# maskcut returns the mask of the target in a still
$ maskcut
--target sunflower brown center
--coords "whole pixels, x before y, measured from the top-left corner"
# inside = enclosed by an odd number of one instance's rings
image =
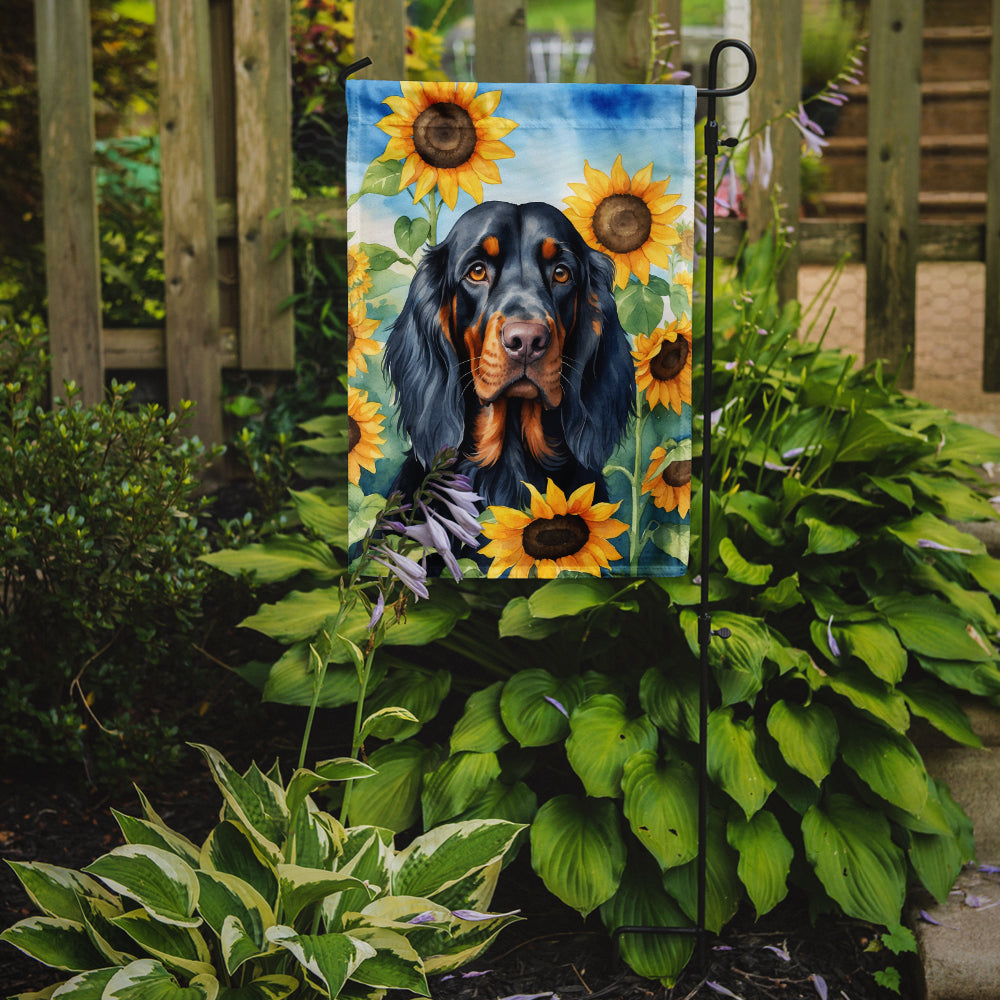
[[[661,477],[665,484],[672,487],[681,487],[691,482],[691,476],[692,464],[690,460],[680,460],[669,463],[663,471]]]
[[[550,519],[536,519],[526,526],[523,533],[523,547],[525,552],[534,559],[556,559],[571,555],[581,550],[587,542],[590,536],[589,528],[585,520],[577,514],[557,515]]]
[[[617,253],[627,253],[638,249],[647,241],[651,233],[652,215],[647,205],[640,197],[630,194],[614,194],[604,198],[596,208],[593,219],[594,234],[599,241],[610,250]]]
[[[467,162],[476,148],[477,136],[475,126],[467,110],[455,104],[444,102],[434,104],[423,111],[415,120],[413,134],[414,148],[424,162],[435,168],[455,168]]]
[[[362,438],[360,426],[353,417],[348,416],[348,431],[349,451],[353,451]]]
[[[349,323],[347,332],[348,340],[347,342],[348,346],[348,351],[352,350],[356,341],[356,337],[353,325]]]
[[[689,348],[686,339],[679,335],[673,343],[663,342],[658,353],[650,360],[649,369],[651,374],[659,381],[665,382],[674,379],[684,369],[689,353]]]
[[[348,275],[349,283],[353,284],[354,277],[355,273],[358,269],[358,261],[352,254],[348,254]]]

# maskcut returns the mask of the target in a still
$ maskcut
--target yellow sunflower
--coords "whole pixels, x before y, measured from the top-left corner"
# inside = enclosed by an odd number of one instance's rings
[[[691,476],[692,464],[690,460],[680,460],[671,462],[657,472],[666,454],[666,450],[658,445],[651,453],[649,466],[646,471],[642,485],[642,494],[651,493],[654,504],[666,511],[677,510],[681,517],[686,517],[690,509],[691,493]]]
[[[367,317],[367,303],[362,299],[357,303],[349,306],[348,315],[348,378],[354,378],[359,370],[366,373],[368,370],[365,355],[377,354],[381,346],[371,336],[378,326],[378,321]]]
[[[348,248],[347,257],[348,283],[348,304],[354,306],[372,287],[372,281],[369,269],[370,263],[367,254],[357,246]]]
[[[517,126],[517,122],[491,115],[501,100],[500,90],[486,92],[476,96],[477,83],[401,82],[402,96],[390,96],[384,100],[394,111],[377,124],[390,138],[380,160],[405,160],[400,181],[400,191],[415,182],[414,202],[418,201],[436,186],[448,207],[454,210],[460,186],[479,204],[483,198],[482,183],[497,184],[502,181],[495,160],[513,157],[514,153],[501,139]]]
[[[348,462],[349,482],[359,486],[361,467],[374,474],[375,460],[383,457],[379,444],[385,443],[385,439],[381,436],[382,426],[385,418],[379,411],[379,405],[377,401],[368,402],[367,392],[357,390],[352,386],[348,386],[348,431],[349,449]]]
[[[607,540],[621,535],[629,526],[613,517],[621,503],[593,503],[595,484],[585,484],[568,497],[549,479],[544,498],[532,485],[526,484],[531,494],[531,513],[505,507],[489,507],[497,522],[483,524],[481,530],[490,541],[479,552],[493,560],[488,570],[488,577],[497,578],[509,569],[511,578],[527,578],[533,567],[538,578],[552,578],[564,571],[576,571],[600,577],[602,568],[608,569],[611,561],[621,559],[623,555]]]
[[[675,274],[673,281],[686,289],[689,305],[693,303],[693,276],[690,271],[680,271]]]
[[[637,389],[645,392],[648,406],[652,409],[659,404],[681,415],[683,403],[691,404],[691,353],[692,343],[691,320],[685,317],[670,323],[666,328],[658,328],[649,336],[636,336],[635,349],[631,353],[635,360]]]
[[[648,283],[651,264],[665,269],[670,263],[670,249],[681,241],[678,232],[672,224],[686,209],[676,204],[681,195],[665,193],[671,179],[652,182],[652,162],[630,178],[622,165],[622,157],[619,153],[609,176],[584,162],[585,183],[569,183],[575,195],[563,199],[568,206],[564,213],[589,245],[609,255],[615,263],[615,284],[624,289],[632,272],[643,284]]]

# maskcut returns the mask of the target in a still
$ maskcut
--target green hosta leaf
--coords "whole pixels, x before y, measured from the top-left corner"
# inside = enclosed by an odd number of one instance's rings
[[[510,785],[501,780],[497,780],[488,785],[464,812],[456,818],[463,820],[497,818],[520,824],[528,825],[532,822],[538,807],[536,794],[523,782],[519,781]]]
[[[495,753],[462,752],[450,756],[438,769],[426,776],[421,799],[425,829],[456,817],[471,805],[500,774],[501,769]]]
[[[712,780],[738,803],[748,818],[760,809],[777,784],[763,769],[756,758],[756,733],[753,717],[741,722],[733,719],[733,708],[713,709],[708,718],[708,773]]]
[[[963,745],[976,748],[982,747],[982,740],[975,732],[967,715],[951,691],[930,680],[908,682],[899,687],[911,712],[925,719],[950,738]]]
[[[406,708],[395,706],[378,709],[365,718],[359,733],[360,739],[364,740],[371,735],[379,739],[391,739],[398,734],[404,734],[409,735],[419,729],[421,725],[420,719]]]
[[[611,897],[618,888],[626,864],[626,848],[622,838],[615,804],[605,799],[581,799],[567,794],[548,799],[540,808],[532,825],[530,837],[532,865],[550,892],[585,916]]]
[[[657,726],[676,739],[692,741],[697,741],[699,726],[699,681],[695,672],[679,665],[668,674],[658,667],[651,667],[643,675],[640,682],[639,697],[640,705]]]
[[[707,829],[706,868],[705,927],[717,934],[735,913],[744,895],[743,887],[737,875],[737,857],[726,841],[726,828],[722,815],[713,811],[709,816]],[[698,861],[694,860],[684,865],[670,869],[663,873],[662,880],[665,889],[679,904],[686,915],[692,920],[697,919],[698,901]]]
[[[776,613],[787,610],[805,602],[800,587],[799,576],[797,572],[781,579],[778,583],[755,596],[756,606],[763,612],[772,612]]]
[[[662,870],[685,864],[698,854],[697,781],[689,765],[677,760],[660,760],[652,749],[633,754],[625,763],[622,784],[624,795],[623,811],[635,836],[656,860]]]
[[[931,591],[939,595],[956,610],[970,620],[976,623],[989,634],[996,635],[1000,630],[1000,619],[990,594],[982,591],[969,589],[967,585],[961,584],[947,578],[928,562],[923,562],[912,569],[911,578],[917,589]]]
[[[428,220],[419,217],[411,220],[407,216],[397,218],[394,227],[394,235],[397,243],[404,252],[411,257],[427,240],[430,233],[430,224]]]
[[[509,743],[512,738],[503,725],[500,709],[500,697],[503,686],[503,681],[498,681],[476,692],[468,698],[462,717],[456,723],[451,736],[450,747],[452,754],[461,751],[494,752]]]
[[[891,447],[926,443],[926,438],[922,435],[895,424],[871,411],[861,411],[853,419],[841,442],[836,458],[837,462],[866,461],[877,460]]]
[[[387,679],[376,688],[366,702],[366,708],[372,711],[388,708],[404,708],[420,721],[414,722],[399,720],[393,723],[388,720],[381,725],[381,738],[407,739],[417,733],[422,725],[435,717],[444,698],[450,689],[451,675],[449,671],[410,668],[393,671]]]
[[[935,597],[919,595],[881,596],[874,598],[874,604],[897,632],[904,646],[919,654],[943,660],[965,660],[980,662],[996,659],[995,652],[977,630],[958,613]]]
[[[252,886],[273,908],[277,903],[277,876],[271,863],[253,841],[245,827],[232,821],[223,821],[211,832],[202,847],[199,868],[211,872],[219,872],[232,875]]]
[[[901,694],[883,682],[872,676],[869,671],[844,667],[828,675],[822,675],[813,667],[806,676],[814,688],[826,687],[899,732],[905,732],[909,724],[909,714]]]
[[[917,660],[923,669],[949,686],[977,695],[988,696],[1000,695],[1000,670],[992,663],[975,663],[967,661],[954,661],[940,660],[929,657],[918,656]]]
[[[757,918],[768,912],[788,894],[787,880],[795,850],[784,834],[775,816],[766,810],[761,810],[748,820],[739,816],[730,821],[727,828],[727,841],[739,854],[737,872],[756,911]]]
[[[262,700],[288,705],[310,706],[316,696],[315,689],[316,677],[310,655],[310,645],[306,642],[298,642],[289,647],[271,667],[263,687]],[[331,663],[324,674],[317,701],[317,707],[334,708],[356,702],[359,694],[359,684],[357,674],[353,666],[344,668]],[[385,675],[385,666],[381,659],[376,658],[369,685],[377,685]],[[344,642],[334,642],[334,655],[338,655],[336,650],[344,650]]]
[[[952,833],[928,833],[912,832],[910,836],[909,859],[922,883],[940,904],[945,902],[966,859],[958,837]]]
[[[85,871],[98,877],[113,891],[136,901],[154,918],[165,923],[182,927],[195,927],[202,921],[195,913],[199,892],[198,880],[191,866],[171,852],[146,845],[129,844],[114,849],[88,866]]]
[[[613,695],[593,695],[575,709],[570,720],[571,733],[566,742],[567,761],[581,780],[588,796],[620,798],[623,766],[628,758],[637,751],[655,749],[658,741],[657,728],[647,715],[630,720],[626,714],[624,701]]]
[[[285,644],[312,638],[322,629],[327,621],[337,615],[340,607],[340,593],[338,587],[326,587],[305,592],[293,591],[276,603],[262,605],[257,613],[240,622],[243,627],[252,628]]]
[[[618,889],[612,897],[600,906],[600,914],[606,928],[612,933],[619,927],[649,926],[656,927],[687,927],[691,923],[678,905],[662,888],[655,866],[638,857],[630,858]],[[625,933],[619,939],[620,955],[638,975],[657,980],[670,988],[691,957],[694,946],[694,935],[670,934]]]
[[[534,640],[540,640],[558,632],[565,626],[557,620],[539,619],[532,615],[527,597],[517,597],[509,601],[505,606],[500,619],[498,629],[500,638],[516,637]]]
[[[818,786],[829,773],[835,760],[839,736],[839,732],[834,714],[828,707],[817,702],[804,706],[778,699],[773,705],[768,715],[767,729],[778,744],[783,758],[792,767],[809,778]]]
[[[607,603],[619,589],[611,580],[593,579],[558,579],[549,581],[536,590],[528,599],[529,610],[535,618],[547,619],[577,615]]]
[[[397,854],[393,862],[392,893],[419,896],[433,899],[454,884],[480,870],[500,861],[513,844],[522,826],[499,820],[477,820],[443,825],[418,836],[402,851]]]
[[[841,741],[840,752],[847,765],[878,795],[907,812],[920,815],[927,798],[927,775],[920,756],[909,739],[901,734],[876,726],[855,718],[851,721],[849,737]]]
[[[762,586],[767,583],[773,570],[773,564],[754,564],[747,561],[739,552],[735,545],[729,537],[723,537],[719,543],[719,555],[727,569],[726,575],[735,582],[751,586]]]
[[[343,570],[334,557],[327,543],[309,540],[298,536],[272,535],[263,543],[252,543],[236,550],[223,550],[202,555],[199,559],[232,576],[248,575],[255,584],[266,584],[289,579],[300,573],[308,573],[320,580],[329,580],[339,575]]]
[[[988,555],[981,555],[971,558],[967,558],[964,562],[966,568],[972,575],[978,584],[995,597],[1000,597],[1000,560]]]
[[[83,924],[69,919],[53,917],[35,916],[20,921],[0,933],[0,940],[7,942],[40,962],[54,968],[71,971],[80,971],[105,966],[105,960],[94,947]]]
[[[162,923],[149,915],[145,910],[138,909],[113,918],[112,923],[123,931],[148,953],[166,964],[169,968],[181,970],[188,975],[209,975],[213,973],[210,953],[202,935],[196,929]]]
[[[233,876],[217,872],[200,871],[197,873],[200,886],[199,911],[216,935],[226,944],[226,937],[234,937],[233,929],[224,936],[224,928],[228,920],[239,923],[237,938],[241,940],[250,939],[250,954],[240,954],[231,946],[224,949],[228,973],[232,975],[243,961],[260,953],[266,949],[264,931],[276,922],[271,906],[251,885]]]
[[[713,632],[725,628],[731,632],[728,638],[713,636],[709,644],[708,657],[723,695],[724,704],[729,705],[744,701],[751,701],[763,685],[763,665],[771,646],[770,634],[761,620],[745,615],[729,612],[715,612],[712,616]],[[680,620],[693,656],[700,657],[697,614],[686,610],[681,613]]]
[[[7,861],[35,906],[48,916],[59,917],[78,922],[84,917],[78,897],[89,896],[113,903],[116,899],[97,880],[74,870],[38,862]]]
[[[375,957],[377,951],[370,945],[347,934],[335,933],[316,935],[299,935],[289,926],[278,925],[268,929],[267,936],[270,942],[289,951],[314,980],[321,984],[331,996],[337,996],[347,980],[365,960]]]
[[[228,806],[249,832],[269,860],[276,862],[280,856],[278,844],[282,842],[287,831],[288,815],[283,788],[265,778],[255,784],[235,771],[218,751],[204,745],[192,744],[203,753],[210,766],[214,779]]]
[[[129,816],[112,809],[113,814],[127,842],[131,844],[143,844],[155,847],[171,852],[192,866],[197,866],[200,849],[184,836],[158,823]]]
[[[403,989],[422,996],[430,996],[421,957],[403,935],[385,928],[360,926],[351,930],[351,936],[372,946],[375,950],[375,955],[365,960],[351,975],[351,979],[369,986],[387,989]]]
[[[856,657],[864,662],[875,676],[891,685],[897,684],[906,672],[907,654],[893,630],[877,622],[858,622],[834,626],[833,633],[842,651]]]
[[[327,871],[280,863],[277,867],[278,873],[283,915],[286,919],[294,921],[304,908],[329,896],[350,889],[366,889],[362,881],[352,876],[339,872]]]
[[[292,995],[299,986],[299,980],[287,975],[274,974],[260,977],[245,985],[238,987],[223,988],[219,994],[218,1000],[284,1000]]]
[[[983,555],[986,551],[984,542],[929,513],[922,513],[916,517],[904,522],[888,526],[886,530],[910,547],[916,549],[922,549],[921,542],[929,542],[951,549],[967,552],[973,555]]]
[[[501,717],[505,727],[523,747],[548,745],[564,738],[569,730],[569,716],[583,698],[583,684],[579,677],[560,679],[541,669],[528,669],[517,673],[506,682],[500,698]]]
[[[841,907],[848,916],[884,925],[898,924],[905,893],[905,868],[902,852],[892,841],[889,823],[881,813],[863,805],[848,795],[832,794],[822,803],[810,808],[803,819],[802,828],[807,858],[827,892]]]
[[[830,524],[815,518],[806,517],[804,522],[808,528],[808,543],[804,554],[828,555],[842,552],[852,547],[858,540],[860,536],[854,530],[847,526]]]
[[[285,796],[287,808],[290,814],[296,813],[307,797],[317,790],[330,782],[371,778],[377,774],[376,769],[361,761],[348,757],[329,759],[318,763],[314,770],[302,769],[296,770],[289,782]]]
[[[304,525],[326,542],[346,550],[347,544],[348,510],[343,504],[336,505],[330,503],[319,493],[313,490],[299,491],[289,489],[289,493],[296,512]]]
[[[415,741],[406,741],[381,747],[369,756],[369,762],[377,771],[376,775],[352,788],[350,803],[350,818],[352,825],[369,825],[401,832],[414,824],[420,816],[420,798],[425,772],[434,768],[438,761],[437,753]]]
[[[939,505],[945,517],[953,521],[993,520],[996,513],[986,498],[979,495],[967,485],[950,476],[926,476],[912,471],[906,478],[916,487],[918,491]]]
[[[212,974],[201,974],[192,979],[187,987],[180,986],[174,976],[157,961],[148,959],[140,959],[117,971],[108,982],[102,995],[102,1000],[216,1000],[219,994],[219,983]]]
[[[779,547],[785,538],[781,523],[780,509],[772,498],[742,489],[726,498],[725,505],[726,515],[733,515],[745,521],[760,538],[772,547]]]

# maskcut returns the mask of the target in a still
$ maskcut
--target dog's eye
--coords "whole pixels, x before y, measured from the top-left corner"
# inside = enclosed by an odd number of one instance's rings
[[[560,264],[553,269],[552,278],[554,282],[562,284],[568,282],[572,276],[570,269],[566,265]]]
[[[467,273],[468,278],[475,282],[481,282],[486,281],[488,277],[488,273],[484,264],[477,262],[470,267]]]

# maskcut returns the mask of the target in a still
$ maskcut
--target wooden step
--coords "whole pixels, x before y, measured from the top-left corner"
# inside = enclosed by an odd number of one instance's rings
[[[965,25],[989,25],[991,21],[991,0],[924,0],[924,28],[952,25],[959,22]]]
[[[992,32],[989,25],[965,26],[942,26],[926,28],[923,34],[923,52],[921,64],[921,78],[926,83],[962,80],[988,80],[990,75],[990,51]]]
[[[986,192],[928,192],[919,193],[919,213],[922,220],[943,220],[981,223],[985,219],[986,201]],[[864,220],[866,216],[867,196],[863,191],[849,192],[830,192],[817,196],[815,200],[825,217],[843,219]]]

